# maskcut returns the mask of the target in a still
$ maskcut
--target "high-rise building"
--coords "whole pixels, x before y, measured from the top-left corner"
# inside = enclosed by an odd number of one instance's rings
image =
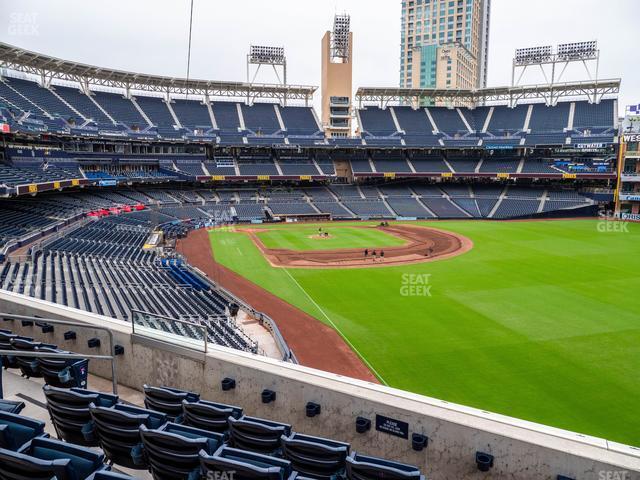
[[[460,89],[481,88],[486,86],[489,36],[490,0],[402,0],[401,54],[400,71],[400,86],[407,88],[443,88]]]

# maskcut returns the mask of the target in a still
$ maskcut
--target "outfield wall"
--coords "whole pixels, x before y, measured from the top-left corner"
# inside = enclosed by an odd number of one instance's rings
[[[582,480],[597,480],[615,478],[627,480],[640,479],[640,449],[453,404],[415,394],[271,359],[212,345],[204,352],[193,342],[163,333],[155,333],[155,338],[131,333],[131,326],[122,322],[0,290],[0,312],[76,321],[90,325],[112,328],[117,344],[124,346],[124,355],[116,357],[119,384],[140,390],[143,384],[164,385],[196,391],[205,399],[242,406],[247,414],[292,424],[294,431],[350,442],[353,450],[417,465],[431,480],[474,479],[555,479],[559,475]],[[37,326],[23,327],[19,321],[0,322],[1,326],[75,352],[90,354],[109,354],[107,334],[96,330],[76,329],[77,340],[64,341],[64,332],[75,328],[56,326],[53,333],[43,334]],[[377,431],[375,427],[377,414],[407,424],[408,439]],[[478,472],[474,456],[478,450],[495,456],[494,467],[487,473]],[[430,438],[427,448],[419,453],[411,449],[411,433],[420,433]],[[110,363],[92,361],[89,366],[92,373],[110,379]],[[355,419],[359,416],[371,419],[372,429],[363,434],[355,433]],[[321,414],[313,418],[306,417],[305,404],[310,401],[321,404]],[[235,390],[223,393],[219,383],[224,376],[234,378],[238,384]],[[276,402],[261,404],[261,391],[266,388],[276,391]],[[94,336],[102,340],[100,349],[88,349],[86,340]]]

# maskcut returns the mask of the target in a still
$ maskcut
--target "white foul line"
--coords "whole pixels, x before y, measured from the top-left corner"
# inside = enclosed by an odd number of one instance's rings
[[[368,361],[357,349],[337,326],[329,317],[325,312],[315,301],[309,294],[300,284],[290,273],[287,268],[283,268],[283,269],[291,279],[321,313],[349,346],[361,359],[376,376],[384,385],[388,386],[388,384],[383,378]]]

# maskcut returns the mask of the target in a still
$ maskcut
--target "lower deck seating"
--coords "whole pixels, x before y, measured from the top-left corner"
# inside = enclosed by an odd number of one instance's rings
[[[120,224],[120,217],[112,217],[87,224],[54,241],[35,254],[33,263],[7,264],[0,277],[3,288],[44,300],[130,322],[134,310],[205,325],[210,335],[210,341],[234,348],[252,351],[257,347],[239,329],[215,318],[225,315],[226,300],[210,289],[204,289],[184,271],[159,262],[155,254],[144,251],[142,247],[151,232],[150,228]],[[183,324],[169,322],[159,323],[163,330],[183,336],[195,336],[194,330]]]
[[[315,201],[314,204],[315,206],[320,212],[330,214],[332,218],[340,219],[349,218],[355,218],[355,214],[350,211],[341,204],[336,201]]]
[[[425,218],[434,218],[433,214],[428,211],[421,202],[413,198],[400,198],[390,197],[387,201],[389,205],[398,216],[406,217]]]
[[[517,218],[536,214],[539,210],[540,204],[540,200],[514,199],[503,199],[494,214],[492,218],[500,219],[505,218]]]
[[[471,216],[456,206],[453,202],[446,198],[422,198],[422,203],[434,214],[438,217],[443,218],[468,218]]]
[[[275,216],[282,215],[314,215],[318,213],[311,204],[303,201],[299,201],[301,202],[293,203],[289,202],[285,203],[269,202],[269,208]]]
[[[58,439],[49,438],[44,432],[45,422],[14,414],[0,414],[0,477],[12,479],[40,478],[56,478],[60,480],[102,479],[133,480],[127,475],[110,473],[111,466],[151,472],[154,479],[181,480],[210,478],[211,473],[232,472],[240,478],[267,480],[305,478],[324,480],[343,478],[347,480],[373,480],[381,478],[425,480],[418,468],[392,460],[370,456],[353,450],[350,444],[336,439],[312,436],[296,431],[293,425],[244,415],[241,407],[201,400],[199,394],[168,387],[144,386],[145,408],[126,403],[116,395],[90,390],[54,388],[44,385],[46,405]],[[172,415],[164,414],[165,400],[170,407]],[[70,412],[66,417],[59,412]]]
[[[356,215],[363,218],[370,218],[374,217],[383,218],[390,218],[395,216],[386,206],[384,202],[380,200],[360,200],[351,199],[343,201],[343,202],[346,207]]]

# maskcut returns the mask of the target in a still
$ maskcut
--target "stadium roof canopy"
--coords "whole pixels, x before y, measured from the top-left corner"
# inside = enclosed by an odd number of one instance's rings
[[[373,87],[362,87],[357,90],[355,99],[361,106],[366,103],[377,103],[384,107],[391,103],[401,103],[417,106],[428,100],[447,105],[480,105],[492,102],[508,102],[510,106],[515,106],[522,100],[542,100],[548,105],[555,105],[560,98],[570,98],[583,97],[596,104],[606,95],[615,95],[619,93],[621,79],[606,79],[608,80],[587,81],[547,84],[525,85],[510,87],[496,87],[464,90],[444,89],[383,88]]]
[[[230,82],[190,79],[143,74],[110,69],[64,60],[19,48],[0,42],[0,67],[40,76],[43,82],[47,83],[54,79],[77,82],[87,89],[89,85],[122,88],[128,91],[132,90],[176,94],[208,95],[210,97],[245,97],[250,103],[256,98],[276,99],[280,101],[297,100],[311,101],[317,86],[262,84],[251,84],[243,82]]]

